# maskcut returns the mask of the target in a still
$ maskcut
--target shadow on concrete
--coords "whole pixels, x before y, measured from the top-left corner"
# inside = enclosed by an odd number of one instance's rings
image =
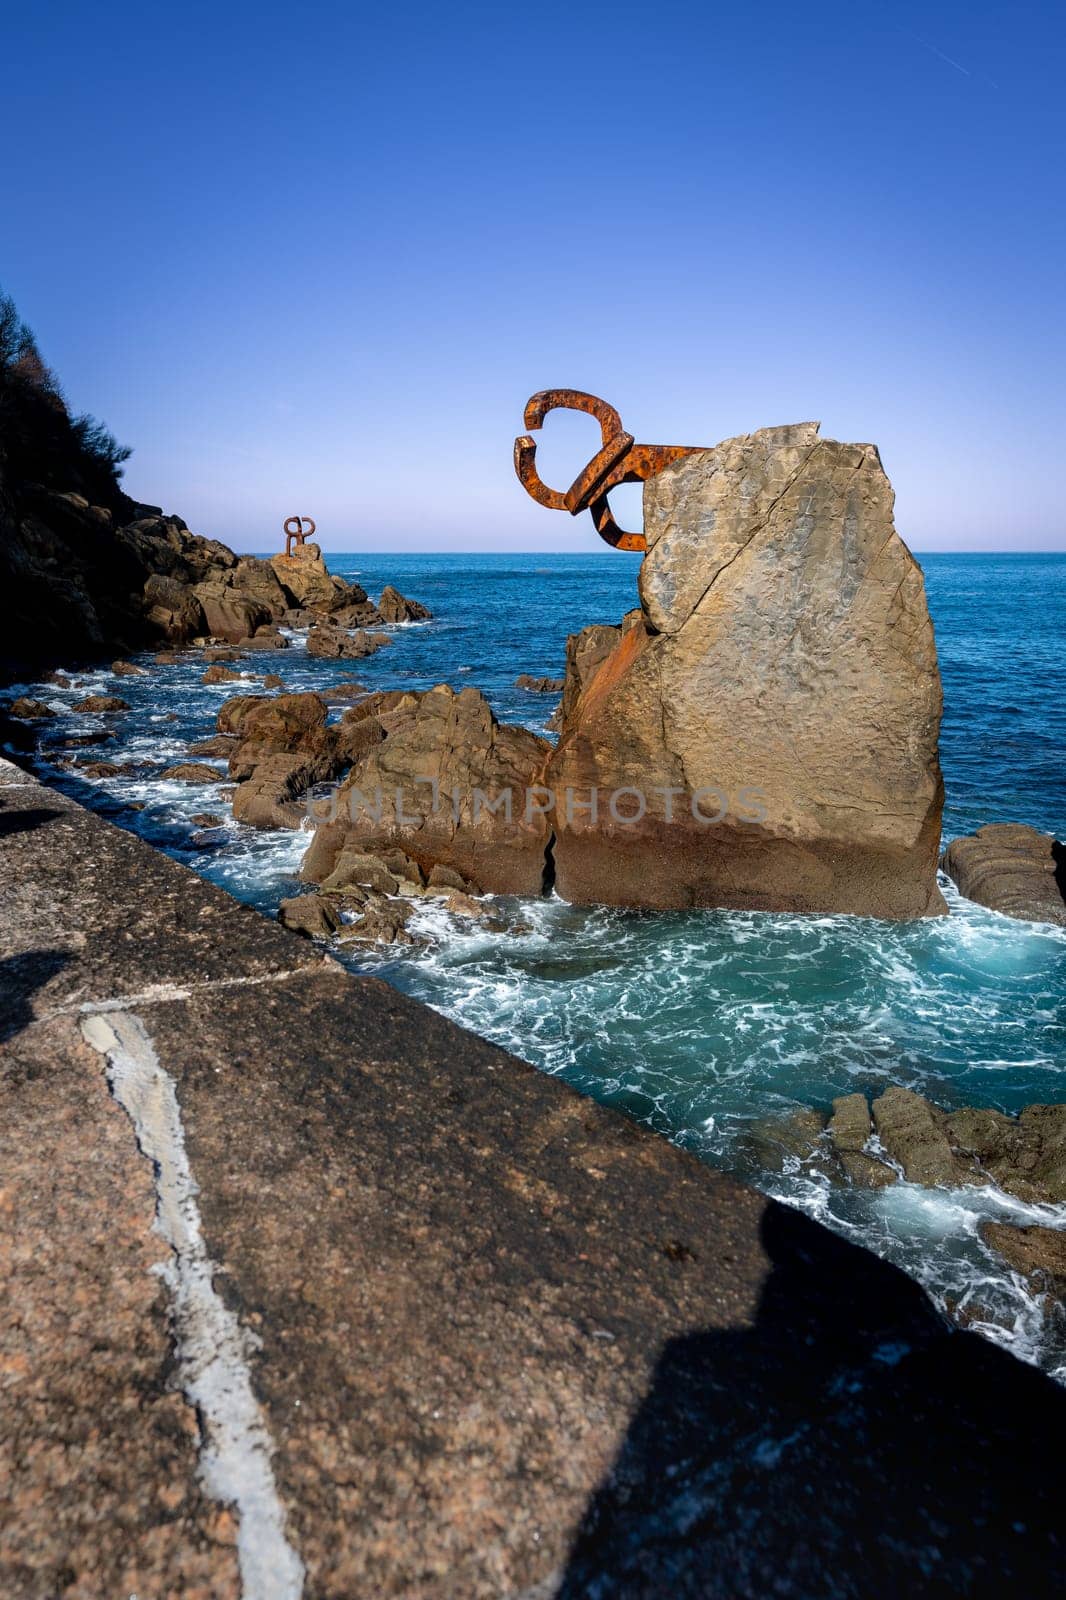
[[[0,800],[0,837],[31,831],[62,815],[58,808],[39,807],[8,810]]]
[[[1025,1595],[1031,1598],[1066,1592],[1059,1467],[1066,1428],[1066,1391],[980,1337],[947,1327],[915,1282],[786,1207],[768,1207],[762,1237],[773,1264],[754,1326],[745,1330],[708,1330],[676,1338],[666,1346],[612,1470],[588,1504],[556,1600],[680,1600],[856,1597]]]
[[[72,960],[70,952],[50,949],[25,952],[0,960],[0,1043],[12,1039],[34,1020],[32,1007],[30,1003],[32,995]]]

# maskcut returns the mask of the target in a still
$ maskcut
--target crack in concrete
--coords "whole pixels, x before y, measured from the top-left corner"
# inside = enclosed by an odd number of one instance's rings
[[[206,1250],[174,1081],[160,1064],[150,1036],[137,1016],[126,1012],[107,1019],[98,1013],[81,1022],[81,1030],[88,1043],[104,1057],[110,1090],[132,1122],[139,1150],[153,1164],[157,1206],[153,1227],[173,1252],[170,1264],[158,1269],[173,1297],[175,1349],[180,1384],[187,1399],[196,1409],[201,1423],[200,1476],[211,1498],[234,1507],[238,1520],[237,1548],[244,1600],[298,1600],[303,1593],[304,1566],[285,1534],[285,1514],[271,1467],[274,1445],[253,1388],[249,1360],[256,1342],[218,1295],[212,1282],[215,1268]]]
[[[92,1016],[128,1011],[145,1006],[187,1001],[195,996],[244,987],[253,987],[308,976],[324,968],[340,971],[345,970],[331,957],[325,954],[318,964],[312,962],[296,968],[256,975],[204,980],[192,984],[158,983],[129,995],[90,1000],[72,1001],[43,1013],[34,1019],[35,1024],[47,1022],[63,1016]]]

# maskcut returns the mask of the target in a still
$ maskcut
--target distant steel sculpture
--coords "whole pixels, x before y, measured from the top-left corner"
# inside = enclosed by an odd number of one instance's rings
[[[551,489],[542,482],[535,467],[536,441],[527,434],[515,439],[514,459],[517,476],[529,494],[539,503],[553,509],[565,509],[575,516],[587,508],[602,539],[618,549],[643,552],[646,548],[645,534],[620,530],[613,517],[607,497],[609,490],[622,483],[641,482],[658,475],[667,465],[701,447],[639,445],[623,428],[619,413],[606,402],[590,394],[570,389],[550,389],[533,395],[525,406],[524,420],[527,430],[539,430],[549,412],[560,408],[584,411],[600,422],[602,446],[565,493]]]
[[[291,558],[293,541],[301,548],[309,538],[313,537],[317,526],[311,517],[291,516],[285,520],[283,527],[286,539],[285,555]],[[303,531],[305,522],[308,526],[308,531]]]

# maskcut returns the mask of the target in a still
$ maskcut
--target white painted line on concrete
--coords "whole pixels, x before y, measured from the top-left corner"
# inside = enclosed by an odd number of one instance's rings
[[[305,1568],[285,1534],[285,1515],[272,1472],[273,1443],[252,1387],[249,1359],[256,1342],[215,1292],[212,1279],[213,1267],[206,1251],[174,1081],[160,1064],[150,1036],[137,1016],[124,1011],[86,1018],[80,1026],[85,1039],[106,1058],[107,1077],[113,1093],[132,1121],[140,1150],[153,1164],[158,1205],[154,1227],[172,1250],[172,1262],[160,1269],[173,1298],[179,1378],[184,1392],[203,1420],[199,1470],[209,1496],[234,1507],[239,1522],[238,1552],[244,1600],[300,1600]]]

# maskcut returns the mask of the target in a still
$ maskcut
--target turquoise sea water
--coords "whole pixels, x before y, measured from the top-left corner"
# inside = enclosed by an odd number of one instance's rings
[[[903,926],[860,919],[717,912],[660,915],[576,910],[553,899],[516,906],[530,932],[490,935],[430,907],[417,920],[432,941],[424,950],[362,954],[359,962],[476,1030],[805,1210],[906,1267],[942,1302],[960,1306],[994,1339],[1066,1376],[1066,1362],[1021,1283],[976,1236],[981,1216],[1066,1225],[1066,1213],[1019,1205],[992,1191],[929,1191],[902,1184],[875,1194],[832,1187],[826,1178],[783,1168],[749,1137],[751,1122],[808,1104],[827,1110],[834,1095],[902,1082],[949,1108],[976,1103],[1013,1111],[1032,1101],[1061,1101],[1066,1083],[1066,931],[1014,922],[962,901],[945,882],[951,917]],[[923,560],[945,687],[942,757],[947,787],[946,838],[989,821],[1017,820],[1066,834],[1066,555],[930,555]],[[431,606],[433,623],[394,629],[395,644],[354,668],[367,685],[476,684],[503,718],[541,729],[555,702],[513,688],[517,673],[561,675],[566,635],[591,621],[615,621],[635,603],[638,558],[605,551],[602,555],[361,555],[330,557],[330,566],[376,594],[387,581]],[[196,840],[191,813],[224,810],[214,793],[135,774],[92,785],[94,802],[231,891],[269,910],[290,891],[306,837],[258,834],[233,825]],[[122,693],[135,707],[101,757],[177,760],[190,740],[203,737],[230,685],[205,689],[193,664],[157,669],[145,680],[83,674],[87,687]],[[321,687],[345,670],[310,658],[298,647],[270,660],[293,689]],[[50,688],[37,691],[64,712],[75,695]]]

